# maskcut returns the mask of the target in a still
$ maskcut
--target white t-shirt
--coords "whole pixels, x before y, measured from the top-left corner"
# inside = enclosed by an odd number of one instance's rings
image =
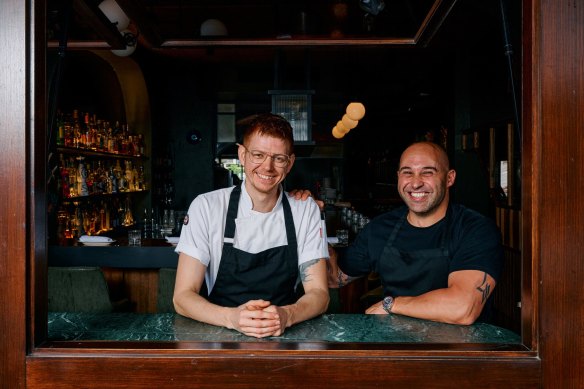
[[[205,277],[209,293],[212,289],[217,277],[223,247],[225,226],[230,195],[234,187],[203,193],[193,200],[188,211],[188,224],[183,225],[179,242],[175,250],[178,253],[183,253],[198,260],[208,268]],[[280,195],[273,210],[266,213],[254,211],[252,207],[252,202],[243,182],[237,216],[233,246],[245,252],[256,253],[275,247],[287,245],[287,240],[283,208],[281,203],[283,190],[280,186]],[[323,243],[326,239],[321,228],[320,210],[312,198],[305,201],[296,200],[286,193],[290,206],[294,222],[298,247],[298,265],[312,260],[323,258]]]

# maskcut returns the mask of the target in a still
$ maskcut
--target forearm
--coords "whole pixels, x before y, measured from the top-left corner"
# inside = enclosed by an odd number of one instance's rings
[[[282,307],[287,313],[287,318],[286,327],[290,327],[295,324],[315,317],[325,312],[328,306],[330,297],[329,296],[328,289],[315,288],[306,292],[296,303]]]
[[[482,304],[471,298],[464,298],[458,293],[448,288],[431,291],[415,297],[401,296],[394,299],[394,303],[391,312],[397,314],[423,319],[455,324],[470,325],[477,319],[481,312],[482,308]]]
[[[233,308],[224,307],[213,304],[197,293],[190,291],[184,291],[174,296],[173,300],[176,312],[181,315],[205,323],[228,328],[234,328],[229,318],[229,313]]]
[[[341,269],[338,264],[338,254],[333,248],[329,246],[329,253],[330,257],[327,263],[327,279],[329,288],[340,288],[357,279],[362,276],[350,276],[344,273]]]

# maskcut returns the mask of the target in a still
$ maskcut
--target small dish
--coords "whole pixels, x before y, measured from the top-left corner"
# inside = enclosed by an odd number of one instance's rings
[[[180,237],[174,237],[166,236],[165,238],[167,242],[171,244],[171,245],[176,247],[179,241]]]
[[[114,240],[110,242],[78,242],[80,243],[84,246],[90,246],[99,247],[108,246],[114,243],[116,241]]]

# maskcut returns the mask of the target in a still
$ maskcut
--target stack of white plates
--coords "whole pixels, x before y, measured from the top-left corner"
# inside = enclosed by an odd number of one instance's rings
[[[110,245],[110,244],[115,242],[116,241],[111,238],[103,236],[95,236],[83,235],[79,238],[79,242],[86,246],[105,246]]]

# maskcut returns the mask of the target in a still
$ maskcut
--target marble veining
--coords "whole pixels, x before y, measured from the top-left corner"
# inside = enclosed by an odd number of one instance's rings
[[[155,314],[115,313],[100,314],[78,313],[53,313],[48,314],[48,340],[57,341],[105,340],[118,341],[190,341],[213,342],[311,342],[424,343],[497,343],[514,344],[522,342],[519,335],[506,329],[483,323],[479,323],[469,326],[452,325],[394,315],[334,314],[328,314],[299,324],[286,330],[283,336],[260,339],[245,336],[236,331],[201,323],[173,313]]]

